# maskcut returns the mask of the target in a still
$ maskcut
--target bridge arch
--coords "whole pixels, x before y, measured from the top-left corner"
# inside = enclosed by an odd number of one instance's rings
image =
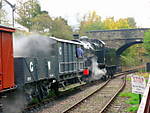
[[[144,42],[141,40],[137,40],[139,41],[130,42],[126,44],[125,44],[119,48],[116,52],[116,56],[120,56],[123,52],[124,51],[129,47],[135,44],[140,44]]]

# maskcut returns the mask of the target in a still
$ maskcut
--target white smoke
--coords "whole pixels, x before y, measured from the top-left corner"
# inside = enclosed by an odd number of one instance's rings
[[[92,79],[95,80],[101,79],[103,75],[106,75],[106,71],[107,72],[105,68],[103,69],[99,69],[97,61],[95,57],[93,58],[92,59]]]
[[[21,113],[23,109],[24,109],[27,104],[27,102],[25,98],[25,96],[22,91],[21,91],[17,89],[17,90],[14,91],[16,92],[11,92],[10,94],[6,94],[8,95],[6,96],[1,99],[3,106],[2,105],[3,111],[2,113]]]
[[[14,56],[21,56],[25,57],[30,56],[48,56],[50,54],[51,50],[52,50],[51,45],[55,43],[54,40],[50,39],[50,38],[38,35],[30,35],[28,36],[18,36],[14,38],[13,39],[14,52]]]

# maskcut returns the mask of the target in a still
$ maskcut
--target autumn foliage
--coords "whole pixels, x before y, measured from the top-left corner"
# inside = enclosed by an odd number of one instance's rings
[[[130,18],[121,18],[117,20],[114,19],[114,17],[109,17],[103,20],[101,18],[99,15],[97,15],[96,11],[94,11],[90,12],[87,16],[84,16],[80,23],[80,28],[79,32],[80,34],[84,34],[86,31],[95,30],[110,30],[119,29],[123,29],[136,28],[136,24],[134,18],[128,17]]]

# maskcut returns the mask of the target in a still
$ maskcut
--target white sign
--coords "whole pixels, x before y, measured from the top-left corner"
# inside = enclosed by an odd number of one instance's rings
[[[141,94],[143,94],[146,86],[146,84],[145,80],[143,76],[133,75],[131,76],[132,88],[132,93]]]

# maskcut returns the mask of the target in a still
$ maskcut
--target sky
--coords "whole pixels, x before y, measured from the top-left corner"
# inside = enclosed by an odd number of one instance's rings
[[[91,11],[96,11],[98,15],[102,17],[102,19],[104,19],[108,17],[112,17],[113,16],[116,20],[120,18],[134,17],[132,18],[134,18],[136,22],[138,27],[141,27],[150,28],[150,0],[39,0],[40,4],[41,4],[42,10],[44,10],[48,11],[50,16],[52,17],[56,17],[61,16],[66,19],[68,20],[69,25],[73,26],[77,26],[79,23],[79,21],[83,15],[87,14]],[[16,3],[16,0],[7,0],[10,1],[12,3]]]

